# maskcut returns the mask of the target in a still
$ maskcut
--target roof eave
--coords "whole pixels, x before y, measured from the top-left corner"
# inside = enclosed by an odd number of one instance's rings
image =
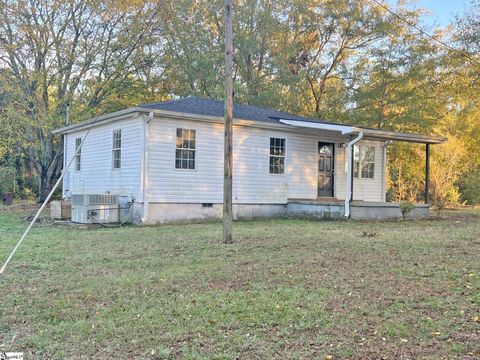
[[[53,134],[61,134],[84,130],[83,129],[116,120],[123,118],[143,112],[148,112],[141,108],[137,107],[133,107],[110,113],[106,114],[92,118],[88,120],[77,123],[59,128],[52,131]]]
[[[448,140],[444,137],[433,135],[423,135],[371,129],[329,123],[279,119],[279,123],[270,123],[244,119],[234,118],[234,124],[238,125],[268,128],[279,128],[306,127],[300,125],[307,124],[312,124],[319,130],[332,131],[336,131],[344,135],[363,132],[366,138],[380,140],[390,140],[417,143],[432,144],[440,144]],[[134,107],[99,116],[80,123],[74,124],[57,129],[52,132],[54,134],[63,134],[72,132],[81,131],[87,128],[126,118],[135,116],[142,113],[153,113],[158,116],[181,119],[193,119],[208,122],[223,123],[223,117],[212,116],[170,111],[143,107]]]
[[[51,132],[54,134],[62,134],[80,131],[93,126],[97,126],[125,118],[131,115],[134,116],[138,114],[144,113],[146,114],[151,112],[158,117],[166,117],[174,119],[193,120],[198,120],[206,122],[223,123],[223,117],[220,117],[179,112],[142,107],[135,107],[104,115],[81,122],[60,128]],[[245,119],[234,118],[234,125],[252,126],[268,128],[292,128],[284,124],[263,122]]]

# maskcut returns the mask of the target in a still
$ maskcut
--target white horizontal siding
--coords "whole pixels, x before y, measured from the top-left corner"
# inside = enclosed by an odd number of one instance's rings
[[[149,125],[149,146],[147,191],[149,202],[194,203],[223,203],[223,125],[196,121],[189,121],[153,118]],[[180,169],[175,169],[175,145],[177,128],[196,129],[196,170]]]
[[[353,178],[353,200],[376,201],[384,201],[385,187],[384,183],[385,171],[385,167],[383,153],[383,146],[384,142],[378,141],[371,141],[363,140],[358,143],[360,145],[365,144],[375,146],[375,160],[374,179]],[[346,148],[338,150],[338,163],[343,165],[338,167],[336,172],[337,174],[336,184],[337,188],[336,197],[339,199],[345,199],[345,190],[347,181],[346,172]]]
[[[286,203],[288,196],[288,178],[286,174],[269,174],[269,167],[270,137],[286,138],[285,134],[278,131],[247,127],[235,126],[233,137],[233,198],[235,203],[253,204],[258,203],[267,204]],[[286,139],[287,153],[289,146],[289,139]]]
[[[344,198],[346,181],[345,149],[337,145],[348,141],[347,137],[337,137],[296,133],[287,131],[238,126],[234,126],[233,141],[233,202],[240,204],[279,204],[286,203],[288,198],[316,199],[317,195],[317,177],[318,167],[317,154],[319,141],[336,143],[335,151],[336,155],[335,196],[340,199]],[[169,203],[223,203],[223,125],[196,121],[153,118],[149,126],[149,143],[148,184],[147,189],[150,202]],[[196,170],[175,170],[175,146],[176,128],[196,129]],[[354,183],[355,198],[371,201],[382,201],[383,187],[381,142],[375,142],[376,152],[375,179],[357,179]],[[269,151],[270,137],[286,138],[286,166],[284,175],[269,175]]]
[[[92,128],[82,147],[81,156],[81,168],[79,172],[75,171],[75,161],[64,178],[64,194],[89,193],[109,193],[130,196],[138,200],[140,196],[141,187],[142,137],[142,117],[132,119],[120,120],[114,123]],[[121,169],[113,169],[112,162],[113,131],[121,128]],[[87,131],[79,131],[67,135],[67,146],[66,157],[69,162],[75,151],[75,139],[84,137]]]
[[[375,146],[375,161],[374,178],[370,179],[354,178],[353,200],[376,201],[384,201],[384,196],[385,192],[384,183],[385,171],[383,155],[383,142],[367,141],[361,141],[360,144],[366,144]]]

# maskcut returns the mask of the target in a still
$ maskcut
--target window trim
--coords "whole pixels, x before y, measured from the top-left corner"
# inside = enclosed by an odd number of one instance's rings
[[[287,137],[269,136],[268,139],[268,154],[267,171],[268,175],[275,176],[286,176],[287,164]],[[284,155],[271,155],[270,150],[271,152],[271,139],[279,139],[284,140]],[[274,173],[270,172],[270,159],[273,157],[283,157],[284,160],[283,165],[283,172],[281,173]]]
[[[120,170],[122,167],[122,129],[116,129],[112,131],[112,170]],[[119,137],[120,142],[120,146],[119,147],[115,147],[115,136],[116,132],[120,134],[120,139]],[[115,154],[117,150],[119,153],[119,167],[115,167]]]
[[[198,133],[198,129],[194,127],[175,127],[174,129],[173,160],[173,171],[184,172],[197,172],[198,168],[197,148],[198,139],[197,135]],[[177,161],[176,153],[177,150],[194,151],[194,169],[188,168],[176,168],[176,159]],[[177,130],[185,130],[194,131],[195,148],[191,149],[192,148],[177,148]]]
[[[81,172],[81,162],[82,148],[81,143],[82,145],[82,139],[80,136],[79,138],[75,138],[75,172]],[[79,149],[80,147],[80,149],[77,154],[77,150]]]
[[[355,179],[375,180],[376,160],[375,158],[376,154],[376,146],[371,144],[357,144],[359,145],[354,145],[354,149],[358,148],[359,157],[359,161],[355,161],[355,156],[353,156],[353,164],[352,162],[353,170],[354,174],[353,174]],[[361,157],[361,148],[364,147],[368,147],[373,148],[373,161],[364,161]],[[373,164],[373,172],[372,177],[363,177],[362,174],[362,166],[366,164]],[[355,173],[355,164],[358,163],[358,171],[356,175]],[[354,152],[355,154],[355,149]]]

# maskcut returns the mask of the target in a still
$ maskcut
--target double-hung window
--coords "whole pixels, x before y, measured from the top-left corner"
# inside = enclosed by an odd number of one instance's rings
[[[113,131],[113,136],[112,157],[112,165],[113,169],[120,169],[121,167],[121,147],[122,143],[121,138],[121,130],[119,129]]]
[[[175,169],[188,169],[193,170],[195,169],[196,137],[196,130],[188,129],[176,128],[176,139],[175,162]]]
[[[285,168],[285,158],[286,152],[285,139],[281,138],[270,138],[270,146],[269,169],[269,174],[284,174]]]
[[[75,171],[79,172],[81,169],[81,151],[82,151],[81,147],[82,139],[80,138],[76,138],[75,141],[75,149],[76,153],[75,158]]]
[[[359,178],[366,178],[373,179],[375,170],[375,147],[370,145],[354,145],[354,177]]]

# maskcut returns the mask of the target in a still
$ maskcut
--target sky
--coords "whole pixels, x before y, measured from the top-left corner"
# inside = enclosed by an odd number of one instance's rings
[[[457,13],[462,13],[469,8],[470,0],[417,0],[416,8],[424,8],[429,10],[432,13],[423,17],[423,19],[427,25],[432,25],[436,24],[442,27],[446,26],[453,21]]]

